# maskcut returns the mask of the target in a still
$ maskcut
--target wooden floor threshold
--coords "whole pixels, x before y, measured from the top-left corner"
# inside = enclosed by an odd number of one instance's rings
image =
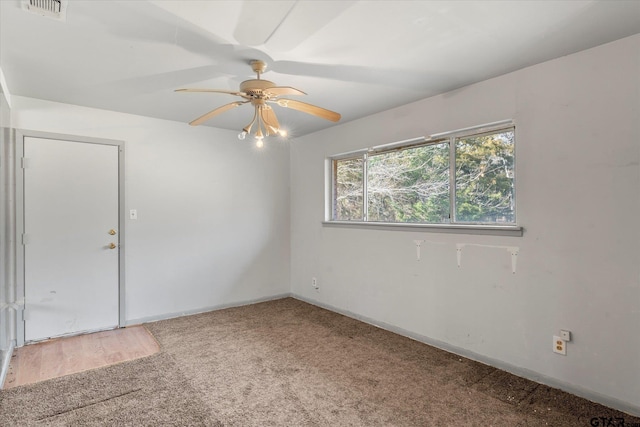
[[[129,327],[69,337],[57,338],[17,348],[12,356],[4,386],[7,389],[111,365],[148,356],[158,352],[160,348],[156,340],[144,326]]]

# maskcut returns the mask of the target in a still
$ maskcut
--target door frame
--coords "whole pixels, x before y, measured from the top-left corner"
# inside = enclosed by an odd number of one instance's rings
[[[17,129],[15,133],[16,151],[15,162],[16,180],[16,238],[17,242],[16,261],[16,273],[17,297],[20,301],[20,308],[17,314],[17,331],[16,335],[18,347],[25,345],[25,323],[24,319],[25,299],[25,247],[22,237],[25,232],[24,216],[25,212],[24,199],[24,170],[23,166],[24,148],[24,141],[25,137],[41,138],[82,143],[118,146],[118,219],[119,243],[118,276],[119,280],[118,289],[118,327],[124,327],[126,323],[125,314],[125,225],[125,188],[124,184],[125,162],[125,141],[90,137]]]

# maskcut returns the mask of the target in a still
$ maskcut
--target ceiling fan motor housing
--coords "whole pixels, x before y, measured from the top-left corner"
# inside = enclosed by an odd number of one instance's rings
[[[244,81],[240,84],[240,91],[245,93],[253,97],[259,97],[268,96],[264,92],[265,90],[276,86],[273,82],[267,80],[257,79],[252,79]]]

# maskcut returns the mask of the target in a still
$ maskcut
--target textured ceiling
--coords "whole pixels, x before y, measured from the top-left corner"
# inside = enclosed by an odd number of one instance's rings
[[[64,22],[26,12],[20,0],[1,0],[0,5],[0,64],[11,94],[167,119],[186,123],[212,109],[236,100],[232,95],[204,93],[175,93],[175,88],[196,87],[236,90],[241,81],[254,77],[248,62],[252,59],[263,59],[269,66],[263,77],[283,86],[292,86],[308,93],[298,99],[341,113],[345,122],[624,37],[640,32],[640,1],[234,1],[69,1]],[[281,123],[295,137],[336,124],[303,113],[275,107]],[[254,115],[249,106],[243,106],[211,119],[205,125],[239,131]]]

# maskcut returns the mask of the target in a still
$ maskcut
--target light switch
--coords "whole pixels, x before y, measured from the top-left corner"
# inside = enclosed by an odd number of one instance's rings
[[[130,219],[133,220],[137,220],[137,210],[135,209],[131,209],[130,212]]]

